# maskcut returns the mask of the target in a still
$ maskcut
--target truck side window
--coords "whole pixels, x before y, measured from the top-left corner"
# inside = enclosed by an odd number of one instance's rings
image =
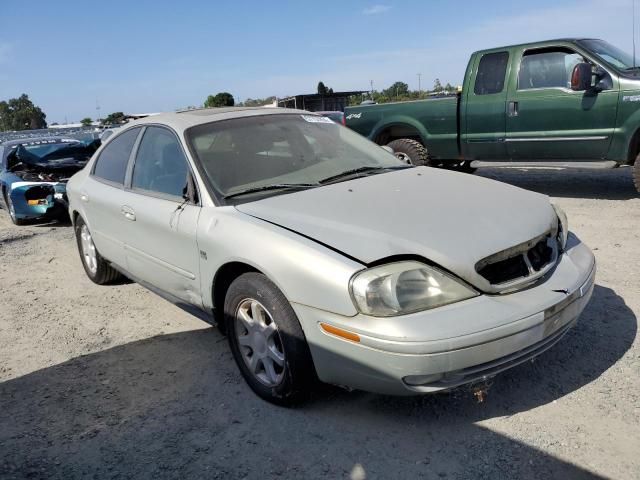
[[[577,63],[585,61],[581,55],[566,49],[545,49],[544,51],[536,50],[525,52],[523,56],[518,77],[518,90],[542,88],[570,88],[570,80],[573,69]]]
[[[502,92],[504,85],[506,72],[509,56],[509,52],[497,52],[483,55],[480,60],[476,77],[474,88],[474,93],[477,95],[493,94]]]

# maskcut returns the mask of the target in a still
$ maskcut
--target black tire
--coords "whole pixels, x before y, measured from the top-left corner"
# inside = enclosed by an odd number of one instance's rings
[[[386,145],[391,147],[398,158],[406,162],[416,166],[430,166],[430,163],[427,149],[418,141],[410,139],[396,139]]]
[[[638,193],[640,193],[640,154],[638,154],[634,163],[632,177],[633,175],[633,181],[635,186]]]
[[[234,358],[244,378],[252,390],[259,396],[265,400],[278,405],[288,406],[306,400],[317,384],[317,377],[307,342],[303,331],[295,313],[283,293],[265,275],[255,272],[249,272],[240,276],[230,285],[225,298],[224,310],[227,335]],[[251,372],[245,358],[254,354],[250,346],[240,346],[239,335],[243,335],[239,329],[245,329],[244,335],[249,338],[250,333],[236,317],[243,304],[256,300],[269,316],[268,320],[273,322],[277,329],[273,336],[278,343],[278,349],[284,353],[283,366],[272,363],[278,370],[280,380],[272,385],[267,385],[259,379],[258,374]],[[266,374],[266,366],[263,361],[262,366]]]
[[[4,191],[4,196],[5,204],[7,208],[10,218],[13,223],[18,226],[24,225],[29,222],[23,219],[16,218],[15,214],[15,210],[10,196],[11,195]]]
[[[94,272],[90,267],[86,256],[84,256],[81,236],[81,232],[84,226],[88,229],[82,217],[78,216],[74,227],[77,245],[83,267],[87,275],[91,281],[99,285],[103,285],[112,283],[122,278],[122,275],[109,264],[99,253],[94,244],[96,265]],[[93,245],[91,237],[90,240]]]

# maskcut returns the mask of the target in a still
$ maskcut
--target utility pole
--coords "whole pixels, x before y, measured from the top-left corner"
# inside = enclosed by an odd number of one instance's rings
[[[632,37],[633,51],[633,67],[637,66],[636,65],[636,56],[635,35],[635,0],[632,0],[632,27],[633,33]]]
[[[421,73],[419,73],[417,74],[418,80],[418,86],[419,98],[421,95]]]
[[[99,125],[100,122],[100,108],[101,108],[99,104],[97,98],[96,100],[96,104],[97,118],[96,120]]]

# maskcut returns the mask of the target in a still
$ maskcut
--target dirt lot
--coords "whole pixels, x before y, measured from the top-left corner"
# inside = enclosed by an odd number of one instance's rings
[[[640,199],[635,194],[628,170],[592,173],[586,172],[485,170],[481,174],[551,195],[568,213],[572,230],[594,249],[600,267],[593,298],[578,325],[562,342],[531,364],[522,365],[496,378],[485,402],[479,405],[467,390],[434,396],[399,398],[329,389],[301,408],[286,410],[260,401],[240,379],[225,339],[217,331],[133,283],[102,288],[90,283],[82,271],[70,227],[61,224],[15,228],[0,211],[0,478],[345,478],[640,478],[640,346],[636,336],[640,302]]]

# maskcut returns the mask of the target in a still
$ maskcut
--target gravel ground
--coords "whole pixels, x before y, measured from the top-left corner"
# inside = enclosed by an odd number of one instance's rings
[[[495,378],[484,403],[478,403],[467,389],[434,396],[399,398],[328,388],[307,404],[295,409],[282,409],[259,400],[240,379],[224,336],[134,283],[99,288],[84,276],[69,225],[12,226],[5,212],[0,212],[0,478],[329,478],[621,478],[640,478],[640,350],[636,335],[640,303],[640,200],[634,191],[628,169],[604,172],[485,170],[480,174],[551,195],[568,213],[572,230],[594,249],[600,270],[592,300],[577,326],[559,344],[532,363],[519,366]]]

